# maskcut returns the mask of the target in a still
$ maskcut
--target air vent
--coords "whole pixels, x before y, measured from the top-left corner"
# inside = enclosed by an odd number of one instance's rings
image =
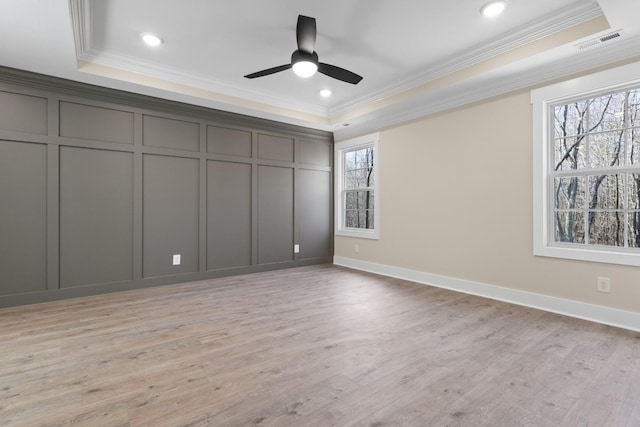
[[[623,33],[622,30],[619,30],[581,43],[574,45],[578,50],[582,50],[594,47],[606,42],[613,40],[622,36]]]
[[[605,42],[607,41],[621,36],[620,32],[616,32],[602,37],[600,39],[601,42]]]

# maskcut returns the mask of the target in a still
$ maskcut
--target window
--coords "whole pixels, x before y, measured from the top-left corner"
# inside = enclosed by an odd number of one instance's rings
[[[534,254],[539,255],[640,266],[640,78],[640,63],[614,69],[533,91],[534,117]]]
[[[379,217],[377,179],[378,162],[377,151],[378,135],[376,134],[337,143],[335,147],[336,159],[336,183],[337,187],[336,196],[336,213],[337,235],[378,239],[379,235]]]

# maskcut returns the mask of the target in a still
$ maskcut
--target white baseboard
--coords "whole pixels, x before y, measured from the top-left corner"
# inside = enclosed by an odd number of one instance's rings
[[[343,257],[335,256],[333,264],[428,285],[452,290],[528,307],[622,328],[640,332],[640,313],[632,312],[564,299],[523,291],[422,272]]]

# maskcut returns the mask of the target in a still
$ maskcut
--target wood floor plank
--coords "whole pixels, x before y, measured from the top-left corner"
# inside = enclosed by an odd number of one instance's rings
[[[159,287],[0,310],[0,426],[185,426],[192,425],[259,426],[511,426],[640,425],[640,334],[505,303],[334,266],[322,265]]]

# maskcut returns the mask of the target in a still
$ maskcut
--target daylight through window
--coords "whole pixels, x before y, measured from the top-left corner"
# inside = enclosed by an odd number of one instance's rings
[[[356,237],[373,238],[378,238],[378,229],[379,213],[377,205],[378,200],[377,181],[378,162],[377,151],[378,135],[374,134],[347,141],[336,143],[336,221],[337,225],[336,234]]]
[[[620,247],[640,248],[640,88],[631,89],[578,100],[553,106],[553,163],[549,169],[553,184],[554,242],[586,245],[600,245]]]
[[[533,110],[533,162],[534,254],[539,255],[580,260],[640,266],[640,62],[636,62],[532,90],[531,95]]]
[[[344,226],[347,228],[364,229],[374,229],[374,153],[372,145],[366,147],[353,149],[344,152]]]

